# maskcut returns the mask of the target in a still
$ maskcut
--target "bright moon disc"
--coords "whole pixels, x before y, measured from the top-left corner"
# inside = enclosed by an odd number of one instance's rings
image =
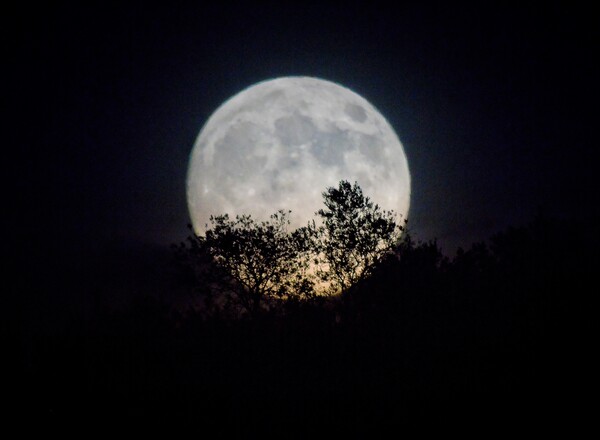
[[[314,218],[315,212],[324,207],[322,193],[328,187],[337,186],[340,180],[358,183],[365,195],[386,210],[393,210],[404,218],[408,215],[410,196],[410,176],[403,146],[389,123],[368,101],[352,91],[332,82],[308,77],[284,77],[258,83],[238,93],[219,107],[201,130],[191,154],[187,178],[187,199],[195,233],[203,234],[211,216],[228,213],[231,217],[247,213],[257,220],[264,220],[280,209],[292,211],[290,218],[292,228],[304,226]]]

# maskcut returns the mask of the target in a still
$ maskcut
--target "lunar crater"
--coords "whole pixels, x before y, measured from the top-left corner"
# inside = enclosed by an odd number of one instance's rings
[[[345,105],[345,113],[349,116],[355,121],[361,123],[365,122],[367,119],[367,115],[365,109],[358,105],[349,103]]]

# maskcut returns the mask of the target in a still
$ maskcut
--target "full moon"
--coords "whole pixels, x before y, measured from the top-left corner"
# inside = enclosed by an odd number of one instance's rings
[[[345,87],[325,80],[308,77],[283,77],[258,83],[240,92],[221,105],[208,120],[200,132],[191,153],[187,177],[187,200],[193,227],[197,234],[204,234],[211,215],[229,214],[231,216],[249,214],[256,220],[266,220],[279,209],[290,210],[291,228],[305,226],[323,206],[322,194],[328,187],[337,186],[340,181],[358,182],[364,194],[384,209],[392,210],[404,218],[408,215],[410,199],[410,176],[406,156],[402,145],[390,124],[367,100]]]

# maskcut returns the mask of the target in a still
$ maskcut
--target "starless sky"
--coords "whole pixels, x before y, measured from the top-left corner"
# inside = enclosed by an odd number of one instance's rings
[[[7,173],[17,195],[16,209],[9,214],[23,232],[20,236],[41,259],[81,255],[108,242],[141,242],[161,246],[185,239],[189,220],[185,191],[188,158],[199,131],[214,110],[228,98],[256,82],[287,75],[314,76],[339,83],[366,98],[388,119],[404,145],[412,178],[410,225],[416,239],[437,239],[447,254],[509,226],[531,221],[538,209],[552,215],[598,218],[594,171],[598,77],[595,15],[571,2],[545,2],[537,6],[499,2],[458,3],[409,2],[392,6],[372,3],[254,2],[250,3],[196,2],[184,7],[168,2],[159,6],[138,2],[114,5],[72,2],[6,11],[3,40],[9,43],[4,95],[8,98],[11,128],[5,149]]]

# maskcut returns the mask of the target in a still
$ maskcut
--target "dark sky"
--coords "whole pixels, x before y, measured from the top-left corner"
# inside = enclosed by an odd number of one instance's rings
[[[457,3],[412,2],[394,6],[373,3],[251,3],[195,2],[185,7],[169,2],[159,6],[136,2],[116,5],[65,3],[7,11],[3,39],[8,45],[7,81],[3,93],[8,104],[9,138],[4,150],[6,173],[17,194],[16,209],[8,213],[20,233],[11,235],[20,249],[17,256],[69,266],[73,260],[83,261],[110,242],[158,247],[182,240],[188,235],[185,181],[188,157],[199,130],[213,111],[227,98],[258,81],[285,75],[308,75],[334,81],[361,94],[383,113],[403,141],[412,175],[411,228],[417,239],[438,239],[447,254],[511,225],[519,225],[532,219],[538,209],[552,215],[595,219],[598,215],[594,170],[598,78],[595,15],[571,2],[544,2],[537,6],[499,2]]]

